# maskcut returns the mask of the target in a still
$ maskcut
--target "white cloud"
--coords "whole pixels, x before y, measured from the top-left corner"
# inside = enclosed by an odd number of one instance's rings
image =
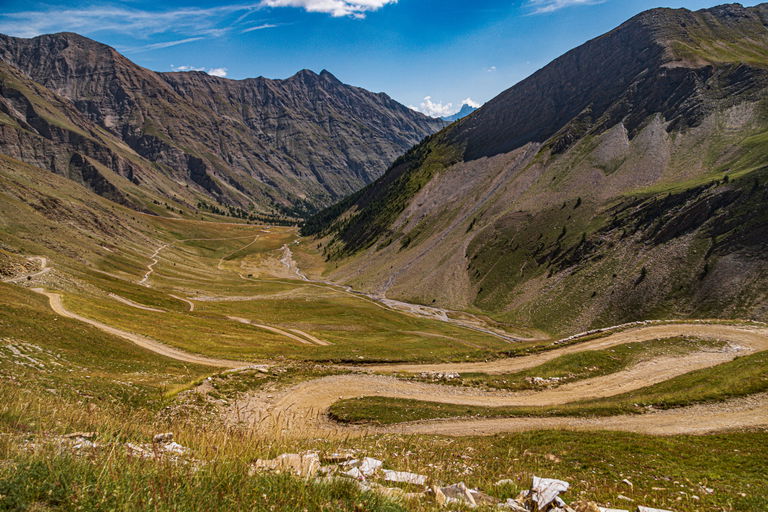
[[[308,12],[312,12],[327,13],[334,17],[338,17],[349,16],[359,18],[364,18],[366,12],[376,11],[389,4],[397,3],[398,0],[262,0],[260,5],[268,7],[297,7],[302,8]]]
[[[136,50],[159,49],[189,41],[194,37],[219,37],[234,31],[242,33],[277,27],[277,24],[258,22],[252,19],[254,14],[270,7],[298,7],[310,12],[327,13],[334,17],[347,16],[362,18],[368,12],[375,11],[399,0],[253,0],[249,3],[238,3],[204,8],[194,7],[148,10],[117,5],[98,5],[86,7],[71,7],[60,0],[59,5],[49,4],[39,9],[15,12],[0,12],[0,33],[21,37],[34,37],[42,34],[58,32],[75,32],[85,35],[113,33],[130,35],[141,41],[163,34],[176,38],[166,43],[159,43],[131,48]]]
[[[532,14],[540,14],[553,12],[566,7],[586,5],[593,5],[603,3],[608,0],[529,0],[528,5],[533,9]]]
[[[197,67],[184,65],[178,66],[171,65],[172,72],[173,71],[181,72],[192,71],[205,71],[205,67]]]
[[[202,71],[212,76],[221,77],[226,77],[228,72],[227,68],[222,67],[214,68],[197,67],[193,66],[183,65],[177,66],[171,65],[172,71],[182,72],[193,71]]]
[[[479,108],[481,104],[473,100],[469,97],[456,104],[451,102],[443,103],[433,101],[432,96],[426,96],[422,102],[417,106],[409,105],[410,109],[417,111],[432,117],[446,117],[457,113],[465,103],[475,108]]]
[[[418,107],[412,106],[408,106],[413,110],[415,110],[432,117],[441,117],[451,115],[459,110],[454,109],[452,103],[446,103],[446,104],[433,102],[431,96],[426,96]]]
[[[485,69],[487,70],[485,71],[490,72],[494,72],[498,69],[497,68],[496,66],[491,66]]]

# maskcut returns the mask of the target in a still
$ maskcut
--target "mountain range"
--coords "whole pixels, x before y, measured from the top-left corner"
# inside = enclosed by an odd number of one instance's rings
[[[211,76],[203,72],[155,72],[136,65],[112,48],[73,33],[61,33],[25,39],[0,35],[0,75],[3,83],[0,98],[0,150],[20,160],[71,177],[105,196],[149,210],[169,201],[185,213],[194,211],[200,202],[265,213],[300,215],[348,195],[381,175],[396,157],[444,125],[440,121],[411,110],[384,95],[344,84],[326,70],[318,74],[305,69],[282,81],[260,78],[233,80]]]
[[[768,3],[747,8],[735,3],[694,12],[683,9],[656,9],[642,13],[612,31],[569,52],[485,104],[481,109],[423,141],[397,160],[382,178],[306,222],[304,234],[317,236],[332,267],[330,278],[387,297],[483,313],[503,324],[526,325],[558,334],[645,318],[724,317],[768,319],[768,11]]]

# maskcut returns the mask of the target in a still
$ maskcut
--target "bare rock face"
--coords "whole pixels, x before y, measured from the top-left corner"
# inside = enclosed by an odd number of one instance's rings
[[[222,203],[245,206],[251,203],[277,205],[286,210],[317,207],[354,191],[381,175],[398,155],[441,127],[443,123],[413,111],[386,96],[343,84],[326,70],[318,75],[306,69],[283,81],[258,78],[237,81],[210,76],[201,72],[177,73],[157,73],[136,65],[110,47],[70,32],[24,39],[0,35],[0,60],[59,96],[68,99],[85,118],[112,134],[149,162],[156,164],[155,171],[185,182]]]

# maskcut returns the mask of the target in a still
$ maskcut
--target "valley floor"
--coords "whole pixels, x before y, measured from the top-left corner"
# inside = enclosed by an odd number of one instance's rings
[[[7,466],[23,473],[43,459],[57,458],[28,444],[76,429],[94,429],[102,439],[144,439],[160,428],[174,430],[204,458],[237,465],[249,457],[273,455],[282,450],[358,448],[395,461],[395,446],[405,442],[417,454],[449,442],[442,437],[489,436],[488,440],[471,437],[479,452],[496,452],[504,439],[506,456],[521,460],[521,438],[544,451],[547,435],[565,456],[599,440],[651,446],[675,444],[677,451],[720,436],[737,445],[759,439],[768,425],[768,327],[755,323],[709,320],[627,325],[562,340],[530,338],[484,324],[477,316],[389,300],[321,280],[325,264],[307,240],[297,239],[294,229],[149,218],[142,218],[142,237],[122,247],[105,245],[92,249],[87,265],[39,245],[40,256],[14,255],[26,271],[5,277],[0,305],[0,379],[4,385],[0,419],[4,432],[0,445],[0,494],[9,496]],[[720,482],[728,491],[694,500],[646,483],[628,490],[606,483],[606,475],[587,477],[579,470],[582,490],[606,501],[608,492],[642,496],[644,503],[690,511],[706,503],[727,510],[755,510],[754,488],[739,487],[739,474],[713,473],[705,487]],[[488,464],[488,475],[468,474],[465,478],[481,486],[514,473],[519,488],[532,471],[548,470],[568,480],[567,471],[525,462],[504,468]],[[624,453],[582,463],[600,472],[617,463],[627,473],[637,470]],[[302,490],[294,492],[339,492],[339,504],[362,499],[355,490]],[[406,457],[403,469],[435,472],[435,460],[413,463]],[[753,467],[742,472],[746,479],[767,460],[758,448]],[[91,478],[75,457],[56,471],[75,464],[83,479]],[[409,509],[430,510],[434,505],[420,497]],[[371,503],[371,510],[397,510],[398,496],[392,505]],[[687,462],[664,462],[684,474]],[[441,469],[439,478],[460,478]],[[237,445],[247,439],[251,446],[241,452]],[[674,441],[656,441],[654,436],[673,436]],[[285,502],[275,510],[295,510]],[[304,508],[323,509],[306,501]]]

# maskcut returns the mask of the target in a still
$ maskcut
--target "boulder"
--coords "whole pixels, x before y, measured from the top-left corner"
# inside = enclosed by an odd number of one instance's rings
[[[496,505],[500,502],[498,499],[483,493],[475,489],[468,488],[463,482],[444,487],[433,486],[432,491],[434,493],[436,501],[442,506],[453,504],[462,504],[473,508],[479,505]]]
[[[505,502],[497,504],[497,508],[505,509],[510,510],[514,512],[530,512],[529,509],[519,502],[509,497]]]
[[[530,495],[530,499],[535,503],[537,511],[545,511],[553,503],[560,493],[566,492],[569,488],[569,483],[560,480],[543,478],[534,476]]]
[[[383,472],[385,481],[404,483],[416,485],[425,485],[428,476],[407,472],[396,471],[384,469]]]
[[[76,432],[68,434],[62,436],[67,439],[72,439],[93,440],[97,436],[97,432]]]
[[[333,453],[322,457],[322,462],[330,464],[337,464],[349,461],[355,459],[354,453],[350,452],[344,452],[340,453]]]

